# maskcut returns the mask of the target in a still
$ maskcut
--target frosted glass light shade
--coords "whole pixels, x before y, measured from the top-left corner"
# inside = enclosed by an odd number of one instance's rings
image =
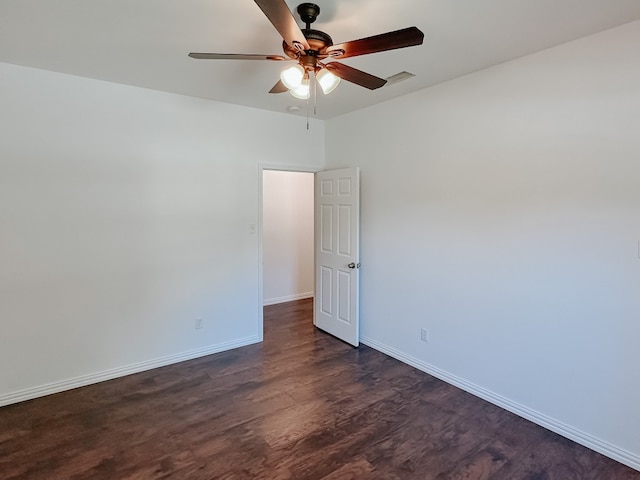
[[[296,64],[282,71],[280,77],[283,84],[290,90],[298,88],[301,86],[304,76],[305,72],[304,68],[300,64]]]
[[[309,79],[305,77],[299,87],[289,90],[289,93],[296,98],[305,100],[310,98],[310,88]]]
[[[340,78],[335,75],[325,68],[322,68],[316,75],[317,80],[324,94],[326,95],[330,93],[337,87],[340,82]]]

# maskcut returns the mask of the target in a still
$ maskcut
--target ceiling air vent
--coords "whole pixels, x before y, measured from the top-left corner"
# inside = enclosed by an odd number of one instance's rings
[[[405,71],[398,73],[386,78],[387,82],[387,86],[401,82],[415,76],[415,74]]]

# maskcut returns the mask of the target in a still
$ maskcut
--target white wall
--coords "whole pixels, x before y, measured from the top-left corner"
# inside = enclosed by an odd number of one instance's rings
[[[313,173],[269,170],[263,172],[263,250],[264,304],[269,305],[313,296],[314,290],[314,177]]]
[[[258,234],[250,234],[250,226],[259,224],[259,163],[323,167],[324,123],[314,121],[308,133],[305,119],[15,66],[0,63],[0,377],[0,405],[73,386],[253,342],[262,338]],[[204,319],[204,329],[193,329],[197,317]],[[316,147],[308,152],[309,135]]]
[[[640,43],[640,22],[634,23],[483,71],[327,122],[327,168],[359,165],[362,169],[361,320],[363,341],[507,407],[640,469],[640,375],[640,262],[637,242],[640,238],[640,70],[637,47]],[[430,329],[430,343],[420,342],[421,326]]]

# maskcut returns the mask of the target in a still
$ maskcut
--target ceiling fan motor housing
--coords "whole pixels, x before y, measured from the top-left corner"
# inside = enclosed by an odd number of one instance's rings
[[[332,39],[327,33],[317,30],[311,29],[303,29],[302,32],[309,44],[312,50],[319,51],[324,48],[334,45]]]
[[[301,56],[301,52],[295,48],[291,47],[285,42],[283,42],[283,50],[288,57],[295,59],[303,58],[305,56],[317,57],[321,51],[333,45],[333,39],[326,33],[318,30],[310,29],[303,29],[301,30],[311,48],[309,50],[305,50],[304,55]]]

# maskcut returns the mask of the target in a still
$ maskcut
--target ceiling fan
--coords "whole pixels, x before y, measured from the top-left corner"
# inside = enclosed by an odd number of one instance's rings
[[[268,93],[281,93],[289,91],[296,98],[309,99],[314,77],[325,95],[333,91],[342,79],[372,90],[379,88],[386,84],[386,80],[349,66],[333,60],[419,45],[423,43],[424,35],[416,26],[334,45],[332,39],[327,33],[311,28],[320,12],[319,6],[312,3],[302,3],[297,8],[297,12],[307,27],[300,29],[284,0],[254,0],[279,33],[283,38],[283,50],[286,57],[281,55],[201,53],[189,53],[190,57],[197,59],[254,60],[280,61],[291,60],[298,61],[295,65],[284,70],[281,74],[281,78]]]

